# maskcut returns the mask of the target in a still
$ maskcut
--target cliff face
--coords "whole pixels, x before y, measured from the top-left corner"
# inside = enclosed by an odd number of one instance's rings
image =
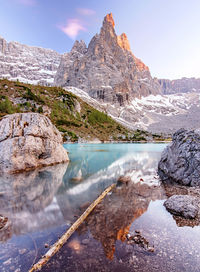
[[[132,100],[132,98],[137,97],[146,96],[150,94],[157,94],[161,92],[161,88],[159,83],[151,77],[148,67],[144,64],[132,54],[126,34],[123,34],[119,36],[116,35],[114,27],[115,25],[112,14],[108,14],[104,19],[100,34],[96,34],[92,39],[87,47],[83,41],[80,42],[76,41],[70,53],[63,55],[62,59],[55,78],[55,84],[63,86],[72,86],[80,88],[89,93],[90,96],[104,102],[108,102],[113,104],[118,103],[122,106]]]
[[[60,54],[54,51],[49,49],[45,49],[37,47],[33,47],[21,44],[17,42],[13,42],[7,43],[6,40],[0,37],[0,78],[6,78],[12,80],[20,80],[20,81],[34,84],[49,85],[53,83],[56,72],[60,62],[61,56]]]
[[[181,78],[183,79],[172,80],[164,79],[160,79],[159,82],[161,86],[163,95],[164,94],[170,94],[181,93],[200,92],[200,78]]]

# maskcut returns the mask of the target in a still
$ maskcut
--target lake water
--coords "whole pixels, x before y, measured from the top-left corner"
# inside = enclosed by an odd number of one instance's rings
[[[54,243],[84,211],[93,200],[109,185],[116,182],[119,177],[126,175],[130,176],[132,181],[128,186],[124,185],[117,188],[103,200],[63,247],[41,271],[200,271],[200,228],[194,224],[192,228],[186,223],[180,222],[165,210],[163,203],[168,193],[167,189],[161,186],[156,173],[158,161],[166,144],[69,144],[64,146],[69,151],[70,164],[63,164],[45,168],[22,174],[0,177],[0,214],[9,217],[9,222],[6,227],[0,231],[0,271],[26,271],[48,250],[47,246]],[[137,244],[127,240],[127,235],[136,235],[136,230],[142,242]]]

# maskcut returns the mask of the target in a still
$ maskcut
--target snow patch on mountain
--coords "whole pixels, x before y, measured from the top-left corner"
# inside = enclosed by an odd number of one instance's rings
[[[95,108],[106,113],[119,123],[130,129],[136,130],[134,129],[146,130],[155,133],[159,133],[170,134],[182,127],[190,129],[196,129],[200,128],[200,94],[195,92],[193,93],[173,94],[169,95],[150,95],[145,97],[137,98],[133,99],[128,105],[116,107],[116,106],[109,103],[105,103],[94,99],[90,97],[88,93],[80,89],[73,87],[68,87],[67,90],[70,91]]]
[[[43,48],[24,45],[17,42],[13,42],[7,43],[4,39],[0,37],[0,74],[1,78],[6,78],[10,80],[18,80],[26,83],[33,84],[49,85],[53,85],[54,80],[61,58],[60,54],[50,49],[43,49]]]

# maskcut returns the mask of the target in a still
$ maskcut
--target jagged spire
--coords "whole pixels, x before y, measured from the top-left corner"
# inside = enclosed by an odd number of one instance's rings
[[[87,49],[87,47],[84,41],[83,40],[79,41],[77,39],[74,43],[73,47],[72,47],[71,51],[76,51],[82,54],[86,53]]]
[[[103,24],[101,28],[100,34],[100,38],[105,41],[107,45],[112,46],[112,47],[117,45],[117,36],[115,32],[115,28],[114,27],[115,25],[112,13],[108,14],[104,17]]]
[[[115,26],[115,24],[112,13],[108,14],[104,17],[104,19],[103,24],[108,24],[108,23],[112,25],[113,29]]]
[[[126,34],[124,33],[123,33],[119,36],[117,36],[117,41],[119,46],[123,49],[128,50],[126,51],[131,51],[130,47],[130,43],[129,42]]]

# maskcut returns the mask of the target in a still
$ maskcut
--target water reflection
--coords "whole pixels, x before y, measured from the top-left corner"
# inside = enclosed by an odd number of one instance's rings
[[[21,174],[0,176],[0,190],[1,194],[0,201],[0,213],[8,217],[11,223],[12,233],[17,234],[17,235],[25,232],[48,227],[49,221],[52,225],[52,221],[57,220],[59,216],[59,213],[57,213],[55,195],[62,182],[63,176],[67,168],[67,164],[60,164],[53,166],[44,168]]]
[[[164,144],[154,145],[156,144],[125,144],[77,145],[66,145],[69,152],[70,161],[69,165],[63,164],[44,168],[18,175],[0,177],[0,213],[8,217],[11,224],[9,229],[0,232],[0,238],[3,242],[7,240],[7,244],[0,244],[0,271],[1,267],[1,253],[5,261],[9,253],[10,247],[14,248],[25,247],[31,252],[29,267],[30,266],[35,254],[33,243],[30,246],[30,235],[35,237],[40,254],[44,254],[45,250],[44,245],[44,240],[51,244],[63,233],[63,225],[70,224],[75,221],[75,216],[79,216],[94,199],[108,186],[112,183],[117,181],[119,176],[128,175],[133,179],[129,186],[119,189],[114,193],[105,199],[88,220],[93,237],[103,245],[104,251],[107,257],[112,259],[115,249],[115,245],[117,240],[123,241],[124,236],[129,229],[133,221],[138,218],[146,211],[151,200],[162,199],[163,195],[162,189],[158,186],[158,179],[156,175],[157,163],[160,157],[161,152],[165,146]],[[19,263],[26,261],[26,254],[18,256],[14,251],[12,255],[15,260],[15,267]],[[83,225],[79,232],[86,233],[88,229],[86,225]],[[77,243],[68,244],[73,248],[79,248]],[[25,242],[29,240],[29,244]]]
[[[0,214],[7,216],[12,223],[12,233],[18,235],[22,233],[31,232],[58,226],[65,223],[72,223],[74,220],[74,215],[79,215],[87,204],[92,202],[104,189],[112,183],[117,181],[119,176],[130,175],[134,183],[140,181],[147,184],[157,183],[156,171],[157,163],[161,151],[165,145],[145,144],[132,144],[128,145],[124,144],[118,145],[113,144],[93,145],[74,145],[65,145],[69,152],[70,161],[69,165],[65,164],[61,164],[36,170],[30,172],[14,175],[5,175],[0,177]]]
[[[140,181],[147,184],[158,184],[158,180],[156,172],[158,159],[159,161],[160,153],[158,150],[158,145],[102,145],[101,149],[105,150],[107,151],[101,152],[95,151],[101,148],[94,145],[72,145],[68,147],[71,157],[70,156],[71,162],[64,176],[64,181],[62,186],[56,196],[57,202],[64,217],[67,222],[73,220],[73,216],[80,213],[80,208],[86,203],[90,203],[108,186],[114,182],[116,182],[119,176],[127,175],[131,176],[132,180],[136,183]],[[74,178],[78,176],[81,171],[83,177],[79,180]],[[160,149],[164,148],[164,145],[159,145]],[[77,153],[73,151],[77,149]]]
[[[151,201],[159,199],[163,199],[165,196],[163,189],[159,186],[150,186],[141,182],[136,183],[131,182],[128,186],[124,185],[122,187],[118,188],[108,197],[103,200],[98,206],[95,210],[88,218],[84,224],[80,228],[80,233],[86,233],[89,229],[95,239],[101,242],[104,249],[105,254],[107,258],[112,260],[114,255],[115,249],[115,245],[117,240],[121,240],[123,243],[126,239],[126,236],[129,232],[132,223],[138,218],[145,212],[146,212]]]

